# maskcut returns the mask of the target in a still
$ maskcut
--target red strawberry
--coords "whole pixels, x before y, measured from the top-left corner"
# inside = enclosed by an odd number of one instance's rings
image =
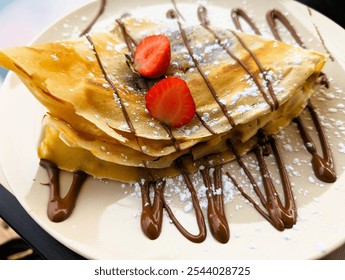
[[[154,78],[159,77],[165,74],[169,66],[171,58],[171,51],[170,42],[168,38],[164,35],[152,35],[144,38],[138,45],[134,54],[134,69],[141,75],[148,78]]]
[[[195,103],[188,87],[185,81],[176,77],[168,77],[161,80],[152,87],[148,92],[145,97],[147,109],[153,117],[166,124],[172,127],[180,127],[190,122],[194,115],[196,110]]]

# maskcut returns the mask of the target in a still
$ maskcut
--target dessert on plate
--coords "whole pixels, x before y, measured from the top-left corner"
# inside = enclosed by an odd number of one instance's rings
[[[35,46],[21,47],[1,51],[1,65],[15,72],[37,98],[48,110],[43,122],[44,128],[43,139],[39,148],[39,156],[55,162],[59,168],[71,171],[83,170],[93,176],[131,182],[146,178],[146,169],[151,169],[160,177],[175,175],[174,162],[177,158],[184,158],[191,172],[209,156],[209,160],[217,160],[221,164],[233,159],[225,140],[230,139],[241,154],[251,149],[257,141],[257,132],[261,130],[268,135],[274,135],[290,123],[304,108],[313,91],[313,87],[326,60],[324,55],[274,40],[264,39],[258,36],[210,27],[211,32],[200,25],[186,28],[185,33],[189,39],[188,46],[192,52],[191,57],[175,22],[160,23],[145,19],[125,18],[121,21],[129,33],[124,36],[119,24],[112,32],[98,32],[79,39],[53,42]],[[195,114],[189,122],[181,127],[171,127],[152,116],[146,107],[145,96],[149,87],[161,78],[149,79],[134,72],[128,67],[126,54],[130,54],[125,37],[129,36],[137,42],[152,34],[167,34],[171,44],[171,62],[164,75],[168,77],[178,77],[186,82],[196,105]],[[60,149],[73,149],[74,158],[69,153],[61,152]],[[165,109],[170,109],[168,101]]]
[[[143,200],[142,229],[153,240],[160,234],[163,207],[165,208],[176,226],[190,241],[199,242],[205,239],[205,223],[197,198],[193,198],[200,232],[197,236],[188,233],[177,221],[164,198],[164,180],[182,173],[191,192],[195,192],[188,174],[200,171],[209,192],[208,217],[212,234],[223,244],[230,238],[221,195],[211,195],[221,189],[221,166],[235,159],[245,169],[240,156],[254,150],[262,169],[268,203],[252,179],[251,181],[267,212],[262,210],[241,188],[229,173],[229,178],[268,221],[280,230],[292,226],[296,221],[296,210],[293,197],[275,141],[274,136],[297,118],[306,107],[311,107],[309,100],[318,84],[320,74],[327,59],[327,55],[276,40],[210,25],[201,14],[201,25],[182,25],[175,10],[169,12],[168,19],[160,21],[128,16],[118,19],[113,30],[92,32],[85,34],[79,38],[0,50],[0,65],[16,73],[30,91],[47,109],[47,114],[43,117],[42,134],[38,150],[42,166],[50,170],[60,169],[80,174],[88,174],[96,178],[105,178],[126,182],[140,182]],[[263,156],[268,145],[275,156],[283,179],[285,203],[274,198],[274,188],[267,177]],[[148,191],[152,186],[155,193],[154,208],[151,204]],[[210,169],[214,169],[215,187],[210,181]],[[58,211],[56,204],[50,215],[53,221]],[[64,214],[54,221],[61,221],[69,215]]]

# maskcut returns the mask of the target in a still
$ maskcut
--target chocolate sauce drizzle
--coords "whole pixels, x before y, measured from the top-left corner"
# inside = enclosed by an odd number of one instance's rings
[[[235,156],[237,162],[244,172],[260,201],[261,206],[247,193],[229,172],[225,173],[242,194],[266,220],[279,230],[290,228],[297,222],[297,210],[289,178],[278,146],[274,136],[265,136],[260,130],[258,136],[259,142],[252,150],[256,157],[261,172],[264,191],[261,190],[253,175],[235,149],[230,138],[226,142],[229,148]],[[191,233],[183,227],[164,198],[165,179],[157,179],[149,169],[149,180],[140,182],[142,201],[141,227],[144,234],[150,239],[157,239],[161,233],[163,218],[163,209],[165,209],[171,220],[181,234],[191,241],[198,243],[205,241],[207,233],[204,215],[198,199],[196,190],[184,166],[181,158],[174,161],[176,166],[182,175],[186,186],[191,194],[198,230],[197,234]],[[207,166],[199,170],[207,190],[207,198],[208,202],[207,215],[210,231],[216,240],[222,243],[227,243],[230,238],[229,224],[225,215],[222,180],[222,165],[216,166]],[[69,217],[73,210],[80,190],[87,176],[84,172],[76,171],[69,192],[63,199],[60,195],[59,184],[59,168],[49,160],[41,159],[40,164],[48,172],[50,191],[48,209],[48,218],[55,222],[60,222]],[[307,107],[317,130],[324,157],[317,154],[315,146],[300,117],[295,118],[294,122],[296,123],[308,152],[312,155],[312,163],[315,174],[321,180],[327,182],[334,182],[336,178],[331,150],[322,127],[319,117],[309,100]],[[235,125],[226,107],[219,101],[216,93],[194,56],[185,31],[177,18],[183,18],[177,9],[176,1],[172,0],[175,10],[169,10],[166,15],[170,18],[176,18],[183,41],[196,67],[203,78],[214,98],[222,109],[230,124]],[[198,10],[198,17],[201,24],[204,28],[213,34],[216,40],[230,56],[238,62],[256,82],[267,102],[275,110],[279,105],[275,99],[274,93],[270,91],[273,104],[268,98],[255,77],[239,59],[223,44],[218,36],[209,26],[206,7],[200,6]],[[266,18],[275,37],[280,40],[275,21],[279,19],[302,47],[303,43],[286,17],[277,10],[273,9],[267,13]],[[131,133],[136,136],[135,129],[122,102],[116,87],[107,74],[103,66],[94,44],[90,35],[86,35],[105,78],[117,96]],[[272,153],[275,159],[282,183],[283,195],[283,202],[278,194],[264,158]],[[235,9],[230,12],[236,28],[242,30],[239,18],[243,18],[256,34],[260,35],[260,32],[250,17],[241,9]],[[127,32],[126,28],[121,19],[115,20],[119,25],[132,57],[137,43]],[[104,11],[106,1],[102,0],[100,9],[96,17],[84,31],[84,35],[88,33],[94,24]],[[262,72],[264,72],[259,61],[244,43],[238,34],[233,32],[243,47],[250,53]],[[205,127],[213,134],[215,134],[207,124],[202,122]],[[170,131],[170,136],[173,142],[178,144]],[[151,202],[150,194],[153,190],[154,196]],[[209,174],[214,167],[213,176]],[[212,176],[215,181],[212,185]],[[196,113],[201,122],[201,117]]]
[[[255,192],[259,198],[262,205],[267,212],[264,211],[256,201],[249,195],[248,195],[229,172],[226,173],[233,183],[239,190],[244,197],[253,204],[254,208],[268,221],[277,229],[281,231],[287,228],[291,228],[296,223],[297,217],[297,210],[290,182],[283,160],[275,139],[273,136],[267,137],[262,135],[261,142],[253,150],[259,165],[264,187],[265,195],[263,194],[253,176],[233,146],[230,139],[227,140],[227,144],[234,154],[237,161],[243,170],[252,185]],[[281,178],[285,205],[284,206],[277,192],[264,158],[265,156],[264,150],[268,150],[269,147],[272,151],[277,163],[278,170]]]
[[[145,181],[144,183],[140,182],[142,201],[141,228],[145,235],[152,240],[158,238],[161,232],[163,215],[163,200],[160,198],[163,196],[165,181],[159,180],[161,181]],[[153,204],[151,204],[150,195],[150,191],[152,188],[154,191],[154,197]]]
[[[218,165],[219,166],[214,167],[213,175],[214,181],[214,189],[213,191],[210,173],[210,166],[200,170],[204,183],[207,188],[206,194],[208,202],[207,213],[210,230],[215,239],[222,243],[227,243],[230,238],[230,233],[229,226],[224,209],[223,187],[222,184],[222,167]]]
[[[319,28],[315,25],[317,24],[313,23],[315,29],[322,44],[325,50],[329,56],[331,60],[331,61],[335,61],[334,57],[333,57],[325,43],[323,37],[322,38]],[[311,17],[312,17],[312,10],[309,6],[308,8],[308,12]]]
[[[266,18],[269,26],[274,36],[277,40],[282,41],[282,40],[279,33],[276,22],[277,20],[281,22],[286,28],[294,39],[301,47],[306,48],[304,44],[294,28],[291,24],[289,20],[278,10],[277,9],[273,9],[269,11],[268,11],[266,15]]]
[[[178,13],[173,10],[172,10],[167,13],[168,18],[169,17],[177,20],[177,23],[185,46],[196,68],[202,77],[212,95],[214,99],[222,110],[225,116],[229,122],[232,127],[234,127],[235,123],[228,110],[226,106],[220,101],[214,88],[210,82],[207,76],[203,71],[193,52],[193,51],[189,43],[189,41],[185,31],[181,23],[178,19]]]
[[[216,132],[204,121],[199,112],[196,112],[195,114],[199,120],[202,125],[213,135],[216,135]]]
[[[161,215],[164,207],[169,216],[169,217],[181,234],[191,241],[196,243],[200,243],[204,241],[206,237],[206,226],[204,218],[197,195],[196,191],[181,160],[177,158],[176,164],[182,174],[187,187],[191,194],[193,206],[195,210],[196,219],[199,231],[199,234],[193,234],[186,230],[181,224],[174,214],[164,197],[164,191],[165,181],[157,180],[141,183],[142,197],[143,211],[141,217],[141,224],[142,230],[148,238],[153,239],[157,238],[161,232],[162,222]],[[153,186],[155,195],[152,206],[149,197],[149,190],[151,186]]]
[[[268,88],[269,93],[273,101],[273,105],[272,103],[268,98],[266,94],[263,94],[264,97],[266,101],[270,106],[272,111],[275,110],[277,110],[279,107],[279,103],[272,87],[271,81],[267,78],[267,76],[266,72],[263,67],[261,63],[258,59],[254,52],[250,50],[250,49],[236,32],[232,31],[232,32],[243,47],[251,56],[255,62],[259,69],[261,74],[262,74]]]
[[[162,125],[168,134],[169,138],[170,136],[170,141],[171,141],[176,151],[180,151],[181,149],[181,148],[177,140],[173,134],[171,127],[167,126],[166,124],[162,124]]]
[[[116,96],[118,101],[119,101],[119,105],[124,115],[127,124],[130,131],[133,135],[136,135],[136,131],[127,111],[126,106],[122,103],[124,103],[122,99],[119,94],[118,90],[116,86],[110,78],[105,70],[105,69],[100,58],[95,45],[90,35],[86,35],[86,37],[90,44],[99,66],[105,79],[108,83]]]
[[[72,213],[75,207],[78,196],[82,186],[85,181],[88,175],[82,171],[77,171],[73,173],[73,181],[67,194],[64,198],[61,198],[60,193],[60,184],[59,179],[60,169],[53,163],[45,159],[40,159],[40,165],[48,172],[50,190],[48,206],[47,213],[50,220],[54,222],[61,222],[67,219]]]
[[[230,14],[234,24],[236,28],[242,32],[243,32],[242,26],[240,22],[240,18],[242,18],[252,29],[257,35],[261,35],[261,33],[255,24],[252,20],[244,10],[239,8],[238,8],[231,10]]]
[[[126,27],[121,19],[121,18],[117,19],[116,18],[116,23],[118,24],[121,30],[122,35],[124,39],[128,49],[130,52],[132,59],[134,56],[134,51],[135,53],[135,49],[133,48],[137,46],[137,42],[128,34]]]
[[[333,156],[320,120],[316,111],[310,99],[306,107],[311,115],[314,125],[318,133],[319,142],[320,142],[323,155],[324,156],[320,156],[317,152],[316,146],[315,145],[307,131],[300,116],[294,119],[294,121],[297,125],[306,148],[312,156],[312,160],[311,160],[314,172],[317,178],[323,181],[331,183],[336,181],[336,173],[334,167],[334,163]],[[273,9],[267,13],[266,17],[269,25],[274,35],[277,40],[281,40],[277,29],[275,20],[277,19],[282,22],[287,29],[295,40],[301,47],[306,48],[301,39],[294,28],[288,20],[280,11]],[[325,74],[321,72],[321,77],[318,81],[327,88],[329,87],[329,82]]]
[[[138,44],[135,39],[133,39],[127,31],[126,27],[121,18],[116,20],[116,22],[119,26],[123,37],[127,46],[127,47],[130,52],[130,57],[127,59],[131,61],[133,59],[135,50],[134,49],[137,45]],[[162,124],[162,125],[167,132],[177,152],[181,150],[179,144],[174,136],[172,131],[170,127],[169,127],[164,124]],[[213,135],[217,134],[216,133],[202,118],[198,112],[195,113],[195,114],[203,126]],[[138,78],[142,80],[143,84],[145,84],[145,86],[144,90],[147,91],[149,90],[149,80],[144,78],[139,75],[138,74]],[[168,15],[168,17],[173,16],[175,15]]]
[[[266,18],[269,26],[274,36],[277,40],[282,41],[282,40],[277,27],[276,21],[280,21],[291,35],[298,45],[302,47],[302,48],[306,48],[302,40],[295,29],[287,18],[287,17],[282,14],[279,10],[273,9],[269,11],[268,11],[266,15]],[[323,85],[327,88],[329,88],[329,82],[326,75],[325,74],[321,72],[319,77],[317,81],[322,85]],[[323,41],[323,39],[320,34],[319,31],[315,25],[314,26],[323,45],[328,54],[330,54]],[[334,58],[332,56],[330,57],[333,62]]]
[[[135,51],[135,48],[138,44],[134,38],[128,33],[125,25],[121,19],[121,18],[118,19],[116,19],[116,23],[119,25],[121,32],[126,44],[128,49],[130,52],[130,57],[126,58],[131,61],[128,63],[132,63]],[[173,145],[176,151],[180,151],[181,150],[180,146],[171,129],[171,128],[166,125],[162,123],[162,125],[168,134]],[[150,88],[149,83],[149,79],[147,79],[134,72],[137,76],[137,78],[141,80],[141,84],[145,85],[143,89],[144,89],[146,93]]]
[[[318,154],[316,147],[305,126],[300,116],[294,119],[295,124],[296,123],[299,130],[305,146],[308,152],[313,156],[311,161],[314,172],[317,178],[325,182],[332,183],[336,181],[336,173],[334,167],[334,163],[330,147],[326,138],[326,136],[317,113],[310,101],[307,108],[312,118],[313,123],[316,128],[321,146],[323,157]]]
[[[174,11],[175,10],[178,16],[183,20],[185,20],[183,16],[180,12],[178,8],[175,0],[171,0],[172,3],[174,7],[174,10],[170,10],[169,9],[168,14]]]
[[[200,21],[202,26],[213,35],[217,42],[227,53],[231,57],[242,67],[253,80],[265,100],[270,107],[272,111],[278,109],[279,104],[271,84],[271,82],[267,77],[262,65],[256,56],[245,43],[237,33],[232,31],[233,34],[237,39],[242,46],[250,55],[255,62],[259,69],[265,81],[269,91],[269,93],[273,101],[273,103],[267,95],[256,77],[252,71],[245,65],[243,61],[242,61],[222,42],[221,38],[217,35],[215,31],[211,29],[208,25],[209,21],[207,18],[207,10],[204,6],[200,5],[197,10],[198,14],[198,17]]]
[[[96,15],[90,23],[80,34],[80,36],[84,36],[84,35],[88,34],[100,17],[101,17],[105,10],[107,0],[101,0],[100,7],[98,13]]]

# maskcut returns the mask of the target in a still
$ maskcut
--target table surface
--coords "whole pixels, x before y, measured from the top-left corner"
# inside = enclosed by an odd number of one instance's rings
[[[31,41],[33,37],[42,32],[46,26],[48,26],[66,14],[83,5],[93,0],[72,0],[74,1],[60,0],[0,0],[0,38],[10,38],[10,40],[0,40],[0,48],[26,44]],[[26,242],[30,244],[43,259],[58,260],[76,260],[84,258],[63,245],[56,240],[42,229],[30,216],[24,209],[13,195],[8,190],[1,169],[0,170],[0,182],[3,182],[4,186],[0,184],[0,217],[8,223]],[[343,10],[341,0],[301,0],[297,2],[303,3],[320,12],[341,26],[345,28],[345,18],[342,13]],[[345,243],[344,245],[327,255],[322,259],[345,259]],[[0,85],[7,72],[0,68]],[[12,36],[14,28],[20,31],[20,36]],[[39,14],[39,20],[31,20]]]

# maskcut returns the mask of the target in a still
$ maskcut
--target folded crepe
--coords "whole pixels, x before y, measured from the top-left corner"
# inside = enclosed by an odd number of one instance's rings
[[[35,97],[46,107],[48,112],[43,121],[43,136],[38,149],[39,157],[51,160],[60,168],[68,171],[83,170],[93,176],[131,182],[145,178],[152,172],[161,177],[175,176],[178,172],[174,164],[177,158],[182,158],[188,171],[192,172],[206,162],[225,163],[235,158],[225,143],[229,138],[238,152],[242,154],[250,150],[257,142],[257,131],[262,130],[269,135],[276,134],[301,113],[313,92],[316,80],[327,59],[325,55],[281,42],[250,34],[239,33],[216,27],[186,26],[184,30],[187,40],[185,41],[175,20],[157,22],[146,19],[125,18],[111,31],[95,32],[81,38],[46,43],[38,45],[0,50],[0,65],[15,72]],[[177,76],[186,81],[196,104],[196,113],[192,121],[182,128],[169,128],[151,116],[145,106],[145,95],[149,86],[157,81],[144,79],[128,67],[129,37],[133,47],[145,37],[153,34],[165,34],[170,39],[172,52],[167,76]]]

